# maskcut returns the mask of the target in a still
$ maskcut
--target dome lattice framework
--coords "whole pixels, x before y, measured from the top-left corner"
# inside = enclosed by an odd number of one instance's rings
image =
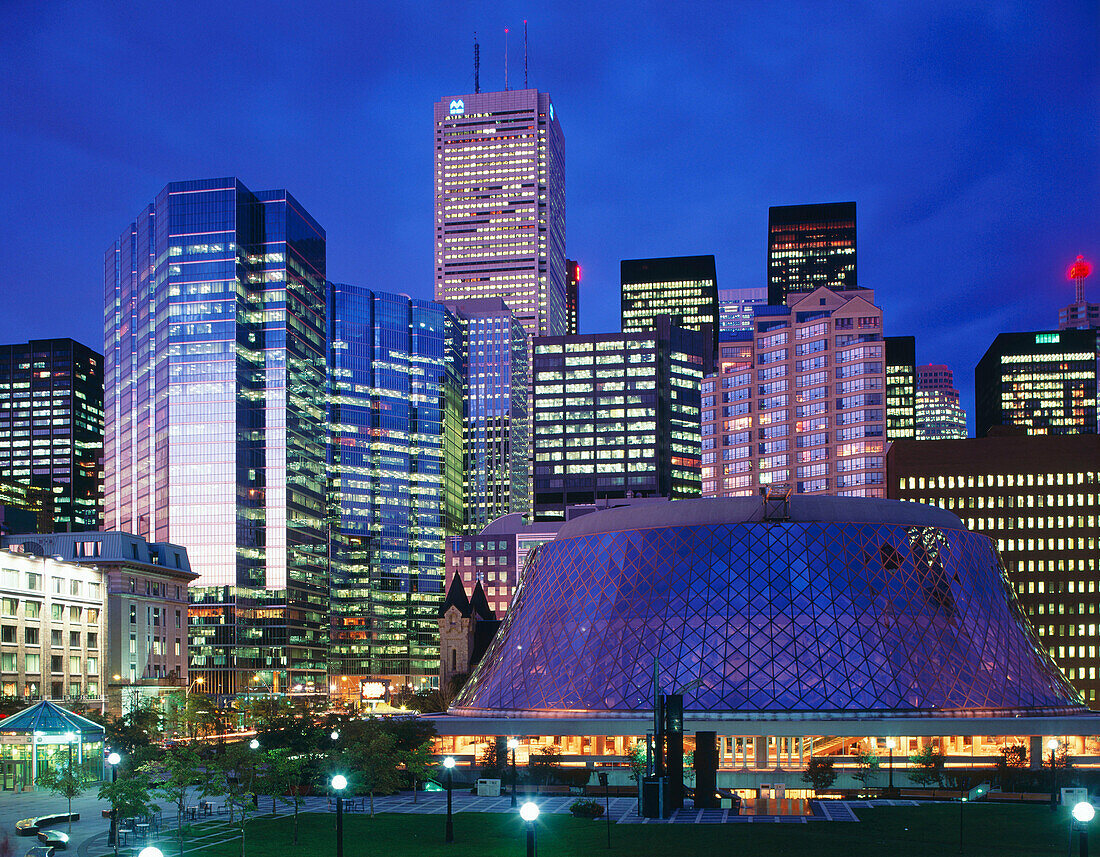
[[[882,523],[758,522],[655,527],[578,535],[549,542],[527,568],[502,629],[450,711],[456,714],[567,712],[627,713],[651,708],[653,657],[657,657],[664,691],[699,683],[685,693],[685,709],[712,712],[866,712],[931,713],[964,710],[1082,710],[1077,693],[1045,654],[1022,613],[989,538],[962,529]]]

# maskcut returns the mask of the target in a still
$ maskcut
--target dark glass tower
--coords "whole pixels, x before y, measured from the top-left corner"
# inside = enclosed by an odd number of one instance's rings
[[[856,202],[778,206],[769,207],[768,268],[768,305],[786,304],[788,294],[811,292],[822,285],[837,290],[857,288],[856,245]]]
[[[184,546],[201,578],[191,587],[190,630],[191,669],[209,693],[326,693],[328,634],[328,548],[325,521],[325,232],[295,199],[283,190],[253,193],[232,177],[169,184],[107,251],[105,263],[106,434],[106,527]]]
[[[57,531],[89,531],[99,529],[102,522],[103,412],[103,355],[69,338],[58,338],[0,346],[0,478],[40,488],[50,493],[54,526]]]
[[[888,441],[914,437],[916,422],[916,383],[915,338],[911,336],[885,337],[886,377],[886,435]]]
[[[701,330],[707,324],[712,343],[713,356],[708,361],[708,372],[717,354],[719,327],[718,290],[714,255],[621,260],[621,329],[623,333],[635,333],[653,330],[657,316],[666,315],[690,330]]]
[[[979,362],[975,370],[976,437],[985,437],[991,428],[998,426],[1017,426],[1025,428],[1028,434],[1068,434],[1097,433],[1097,331],[1086,329],[999,334]]]
[[[391,684],[420,686],[439,677],[438,610],[444,597],[445,535],[459,531],[462,511],[461,359],[456,318],[439,304],[347,285],[330,284],[330,429],[329,462],[332,491],[331,643],[330,674],[359,688],[360,679],[389,680]]]

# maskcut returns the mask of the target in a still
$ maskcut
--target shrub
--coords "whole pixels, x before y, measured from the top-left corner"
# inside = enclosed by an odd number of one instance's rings
[[[604,814],[604,806],[594,800],[588,799],[578,799],[571,804],[570,809],[571,814],[575,817],[581,818],[598,819]]]

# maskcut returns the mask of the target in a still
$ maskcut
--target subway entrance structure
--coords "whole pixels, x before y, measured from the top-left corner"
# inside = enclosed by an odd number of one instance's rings
[[[885,752],[890,738],[900,759],[934,742],[953,764],[993,765],[1004,746],[1023,744],[1036,768],[1051,737],[1076,765],[1097,761],[1100,723],[1047,655],[1021,611],[991,539],[969,531],[954,514],[920,504],[861,498],[780,495],[776,500],[749,498],[683,500],[595,512],[568,522],[530,557],[502,628],[446,715],[435,720],[446,752],[469,756],[494,736],[524,736],[529,750],[552,743],[569,763],[621,757],[653,728],[653,661],[663,693],[682,691],[684,733],[717,733],[720,784],[745,787],[776,779],[775,769],[798,771],[812,754],[844,757],[856,752]]]

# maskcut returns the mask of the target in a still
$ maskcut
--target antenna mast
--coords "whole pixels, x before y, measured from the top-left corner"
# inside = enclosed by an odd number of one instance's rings
[[[505,83],[504,90],[508,92],[508,37],[509,29],[505,27]]]
[[[479,45],[477,39],[477,35],[475,30],[474,37],[474,90],[475,94],[480,93],[479,76]]]
[[[527,27],[527,21],[525,18],[524,23],[524,89],[528,89],[528,50]]]

